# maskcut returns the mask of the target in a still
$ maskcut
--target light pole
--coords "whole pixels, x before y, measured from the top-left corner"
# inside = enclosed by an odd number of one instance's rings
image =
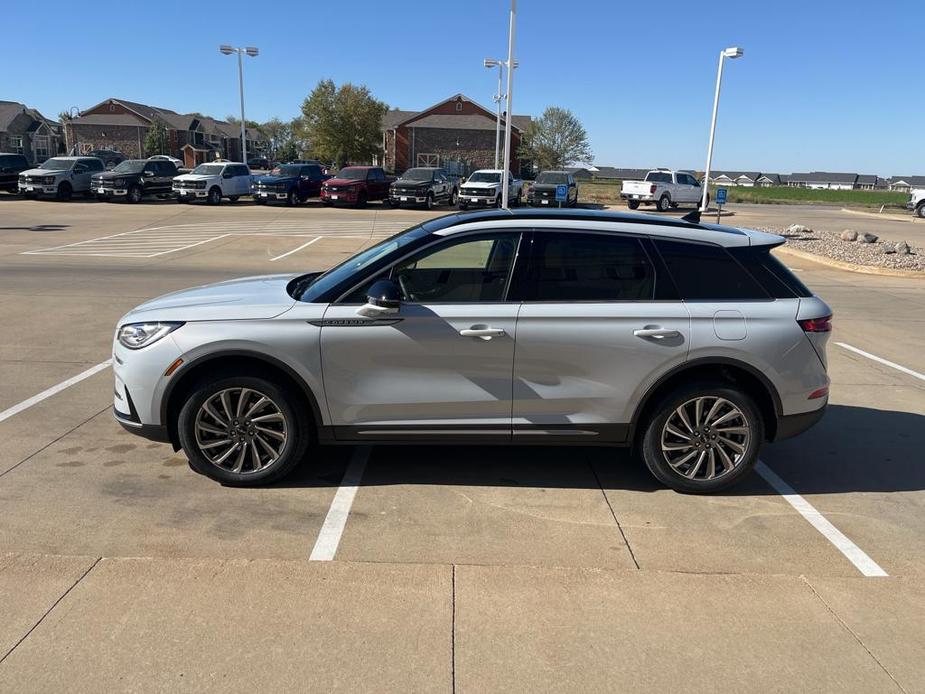
[[[257,47],[249,47],[241,48],[228,45],[221,45],[219,51],[225,55],[230,55],[236,52],[238,57],[239,77],[239,84],[241,115],[241,143],[242,159],[243,163],[247,164],[246,132],[244,102],[243,73],[243,62],[242,57],[245,53],[251,57],[256,57],[259,52]]]
[[[497,108],[495,153],[494,164],[495,169],[499,169],[500,147],[501,113],[502,113],[501,103],[505,96],[502,91],[502,87],[503,69],[507,61],[489,58],[485,58],[483,62],[484,66],[490,69],[496,67],[498,68],[498,80],[497,93],[492,98],[495,103]],[[518,68],[518,63],[515,59],[513,67]]]
[[[713,108],[709,141],[705,174],[703,184],[703,189],[700,212],[705,213],[707,210],[709,185],[710,183],[710,173],[717,115],[724,61],[725,58],[735,59],[740,57],[744,54],[744,50],[739,47],[729,47],[720,52]]]
[[[502,182],[502,208],[509,209],[509,188],[507,177],[510,169],[511,145],[512,98],[513,78],[514,54],[516,7],[516,0],[511,0],[511,4],[509,24],[509,36],[508,57],[506,63],[508,68],[507,73],[506,106],[504,164],[501,174]]]

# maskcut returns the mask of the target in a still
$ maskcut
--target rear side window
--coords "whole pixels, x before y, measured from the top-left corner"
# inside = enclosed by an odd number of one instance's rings
[[[645,180],[648,182],[665,183],[672,183],[672,178],[670,173],[660,172],[652,172],[647,175]]]
[[[89,159],[84,159],[79,161],[88,167],[88,171],[101,171],[105,170],[104,164],[101,160],[94,158]]]
[[[772,254],[770,245],[769,246],[744,247],[729,249],[731,254],[759,281],[767,292],[775,298],[811,297],[812,293],[791,271]]]
[[[729,300],[766,300],[771,297],[754,278],[722,247],[711,244],[655,239],[654,242],[675,282],[682,299],[690,301]]]
[[[555,302],[582,301],[618,301],[651,300],[654,294],[655,271],[639,239],[614,235],[585,233],[555,233],[537,232],[534,237],[533,249],[523,286],[524,300]]]

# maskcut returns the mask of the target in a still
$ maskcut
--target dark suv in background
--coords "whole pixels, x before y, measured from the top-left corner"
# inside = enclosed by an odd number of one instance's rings
[[[108,200],[112,198],[122,198],[133,203],[139,203],[146,195],[155,195],[166,198],[172,196],[172,181],[179,173],[174,163],[168,160],[125,160],[111,170],[94,175],[91,180],[91,190],[99,200]]]
[[[529,206],[568,207],[576,207],[578,202],[578,191],[576,182],[573,176],[565,171],[545,171],[538,174],[527,195],[527,202]],[[558,186],[566,186],[566,199],[558,202],[556,194]]]
[[[444,169],[432,167],[419,167],[406,170],[391,186],[389,196],[389,202],[394,208],[403,205],[422,205],[431,210],[435,204],[444,202],[451,207],[456,204],[458,195],[458,180],[450,178]]]
[[[255,177],[253,195],[254,201],[258,204],[263,204],[275,200],[285,200],[288,206],[294,206],[310,198],[318,197],[323,183],[327,178],[318,164],[285,164],[274,167],[268,174]]]
[[[30,164],[24,155],[12,153],[0,153],[0,188],[5,190],[12,194],[18,193],[18,178],[20,173],[31,168]]]
[[[98,149],[90,152],[84,156],[95,157],[101,159],[108,170],[113,168],[127,159],[127,157],[119,151],[106,149]]]

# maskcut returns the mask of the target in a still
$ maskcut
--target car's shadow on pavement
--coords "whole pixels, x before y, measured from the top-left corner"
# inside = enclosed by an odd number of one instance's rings
[[[371,455],[359,486],[417,485],[546,488],[596,488],[650,492],[664,489],[651,476],[642,461],[623,448],[549,446],[426,446],[376,446]],[[922,451],[925,416],[911,413],[832,404],[820,424],[799,437],[764,447],[760,458],[800,494],[867,492],[916,491],[925,489],[925,468]],[[350,447],[324,447],[311,450],[308,460],[289,477],[273,486],[283,488],[338,486],[354,449]],[[737,485],[718,494],[729,496],[742,496],[778,494],[754,472]]]

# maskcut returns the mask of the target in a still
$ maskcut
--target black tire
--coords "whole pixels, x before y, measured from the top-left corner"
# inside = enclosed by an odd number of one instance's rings
[[[434,206],[434,200],[433,193],[429,192],[428,191],[425,201],[424,205],[427,210],[432,210]]]
[[[240,196],[236,195],[232,196],[229,196],[229,201],[233,203],[233,202],[237,202],[240,198]]]
[[[628,200],[627,203],[627,207],[631,210],[635,210],[639,208],[640,204],[641,203],[637,200]]]
[[[671,199],[667,194],[663,194],[657,202],[657,210],[660,212],[665,212],[669,210],[671,206]]]
[[[128,202],[135,204],[139,203],[142,201],[144,194],[143,188],[138,185],[133,185],[128,191],[126,198]]]
[[[365,192],[361,192],[358,196],[357,203],[357,208],[365,208],[367,204],[368,200],[368,196]]]
[[[271,483],[284,477],[302,460],[313,437],[312,427],[305,410],[287,389],[269,380],[250,376],[230,376],[197,385],[185,402],[178,417],[177,428],[181,446],[186,454],[192,469],[227,486],[257,486]],[[196,419],[201,407],[214,395],[228,388],[246,388],[268,397],[277,406],[285,421],[286,441],[282,444],[278,457],[264,468],[256,471],[244,471],[237,473],[213,463],[205,456],[196,439]]]
[[[514,201],[514,206],[519,207],[523,206],[522,205],[522,190],[517,192],[518,193]]]
[[[501,194],[496,195],[495,203],[495,207],[498,208],[502,208],[503,198]]]
[[[925,202],[921,202],[916,208],[916,212],[917,216],[921,218],[925,218]]]
[[[456,189],[452,189],[447,199],[446,203],[448,207],[454,207],[457,202],[457,193]]]
[[[221,201],[222,196],[220,188],[214,185],[208,192],[207,203],[211,205],[219,205]]]
[[[73,192],[71,184],[66,181],[59,184],[56,193],[56,198],[59,200],[70,200],[72,196]]]
[[[759,408],[747,393],[731,384],[705,381],[692,383],[674,390],[655,406],[645,426],[640,448],[646,466],[656,479],[674,490],[685,493],[708,493],[717,491],[733,485],[750,472],[757,462],[759,452],[764,436],[765,425]],[[738,410],[748,430],[748,438],[738,443],[745,443],[741,458],[735,461],[732,467],[711,479],[706,478],[709,462],[704,453],[718,445],[716,427],[700,427],[693,417],[689,417],[694,430],[687,432],[698,438],[689,440],[699,447],[705,446],[689,463],[684,463],[684,472],[690,472],[695,463],[699,463],[699,469],[693,471],[693,479],[672,467],[662,449],[662,436],[669,418],[683,405],[701,397],[709,398],[722,398]],[[722,464],[719,450],[715,450],[714,457],[718,465]],[[677,455],[682,459],[687,452],[681,450]],[[744,437],[744,434],[729,434],[730,437]],[[741,418],[737,417],[726,424],[733,424]],[[682,445],[681,439],[675,439]]]
[[[299,200],[298,195],[295,189],[291,189],[287,195],[286,202],[287,206],[293,207],[298,205],[300,201]]]
[[[467,202],[460,202],[459,205],[459,209],[463,211],[468,210],[469,206]]]

